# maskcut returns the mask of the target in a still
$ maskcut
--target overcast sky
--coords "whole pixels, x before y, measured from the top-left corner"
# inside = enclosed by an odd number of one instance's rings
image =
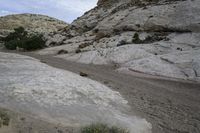
[[[67,22],[71,22],[76,18],[80,16],[85,12],[96,6],[97,0],[0,0],[0,16],[4,16],[10,14],[29,13],[33,13],[46,15],[57,18],[63,20]]]

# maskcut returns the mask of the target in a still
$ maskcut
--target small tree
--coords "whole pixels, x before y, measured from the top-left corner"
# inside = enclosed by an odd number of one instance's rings
[[[16,50],[17,44],[18,46],[19,41],[15,40],[11,40],[9,41],[4,43],[5,48],[11,50]]]
[[[142,42],[139,37],[139,34],[137,33],[135,33],[133,37],[132,42],[138,44]]]
[[[21,27],[14,29],[14,32],[9,34],[8,36],[3,39],[5,47],[10,50],[16,50],[17,47],[22,48],[25,50],[29,50],[27,51],[33,50],[40,49],[45,47],[45,42],[42,35],[28,35],[27,31],[24,31],[26,30],[22,27]]]
[[[30,37],[25,37],[24,39],[20,41],[22,43],[18,43],[17,47],[18,46],[20,48],[22,48],[29,51],[32,50],[41,49],[45,47],[45,42],[42,38],[42,35],[34,35]]]
[[[18,27],[20,28],[15,28],[13,33],[11,33],[2,40],[6,42],[13,40],[21,40],[28,35],[27,34],[27,33],[23,27]]]

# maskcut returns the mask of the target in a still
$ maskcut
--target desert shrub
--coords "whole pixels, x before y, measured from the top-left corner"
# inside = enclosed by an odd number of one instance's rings
[[[140,40],[139,35],[138,33],[135,33],[133,37],[132,42],[137,44],[142,42],[142,40]]]
[[[136,27],[140,28],[142,26],[140,24],[136,24]]]
[[[156,34],[149,36],[148,36],[143,40],[142,41],[139,37],[139,34],[137,33],[135,33],[133,37],[132,42],[136,44],[149,43],[151,43],[163,40],[168,40],[166,36]]]
[[[3,126],[8,126],[10,121],[10,118],[8,114],[4,111],[0,111],[0,127]]]
[[[91,125],[84,127],[81,129],[81,133],[129,133],[127,130],[116,127],[115,126],[111,127],[108,126],[104,124],[91,124]]]
[[[24,38],[24,39],[20,41],[20,42],[17,46],[20,48],[22,48],[29,51],[31,50],[35,50],[44,48],[45,46],[45,42],[42,37],[42,35],[32,35],[34,36]]]
[[[179,47],[176,49],[182,51],[183,49]]]
[[[42,35],[28,35],[24,28],[23,27],[19,27],[19,28],[14,29],[14,32],[9,34],[9,35],[4,38],[3,39],[5,47],[10,50],[16,50],[17,47],[22,48],[25,50],[33,50],[40,49],[45,47],[45,42]]]
[[[3,36],[0,35],[0,42],[3,41]]]
[[[119,43],[117,45],[117,47],[122,46],[127,44],[128,43],[124,40],[123,40],[119,41]]]
[[[121,31],[120,29],[113,29],[114,36],[115,35],[120,35]]]
[[[57,43],[53,41],[48,45],[51,46],[56,46]]]
[[[10,40],[12,41],[4,42],[4,44],[5,48],[11,50],[16,50],[17,47],[20,42],[19,40]]]
[[[157,3],[161,0],[146,0],[144,1],[149,2]]]
[[[76,49],[75,53],[81,53],[81,51],[78,47],[78,49]]]
[[[131,27],[133,26],[123,26],[122,29],[122,31],[133,31],[135,30]]]
[[[82,49],[91,45],[93,44],[90,43],[84,43],[79,45],[79,49]]]
[[[99,31],[99,29],[95,29],[94,28],[93,33],[98,33]]]
[[[160,36],[155,34],[151,36],[149,36],[144,40],[142,41],[145,43],[151,43],[163,40],[168,40],[168,38],[164,36]]]
[[[11,33],[2,40],[6,42],[13,40],[21,40],[28,35],[27,34],[27,33],[23,27],[20,27],[13,30],[15,31]]]
[[[60,49],[62,50],[59,50],[57,54],[67,54],[69,52],[66,50]]]

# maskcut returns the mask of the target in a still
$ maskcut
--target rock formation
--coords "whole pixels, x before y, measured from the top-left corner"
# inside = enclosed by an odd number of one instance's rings
[[[65,50],[68,54],[59,55],[59,57],[69,60],[83,63],[102,64],[111,64],[119,66],[118,71],[137,71],[155,75],[184,79],[199,80],[200,70],[199,72],[200,58],[200,1],[196,0],[136,0],[98,0],[98,6],[87,12],[82,16],[77,19],[68,27],[51,36],[49,40],[49,44],[59,45],[63,46],[51,47],[38,52],[41,54],[52,54],[56,55],[60,50]]]
[[[26,113],[31,114],[51,123],[58,123],[64,126],[77,128],[91,123],[95,123],[100,122],[109,124],[118,125],[130,130],[130,133],[151,133],[151,124],[146,121],[146,120],[133,115],[129,115],[129,107],[128,103],[118,92],[114,91],[102,84],[97,82],[90,79],[85,78],[71,72],[58,69],[49,66],[40,62],[36,59],[29,57],[15,54],[5,53],[0,52],[0,78],[1,76],[0,85],[0,102],[0,106],[2,107],[6,106],[8,109],[16,111],[22,113]]]

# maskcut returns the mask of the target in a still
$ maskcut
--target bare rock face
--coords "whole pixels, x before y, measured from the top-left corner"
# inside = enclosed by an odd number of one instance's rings
[[[6,107],[11,110],[14,110],[18,112],[31,114],[40,118],[43,120],[48,121],[57,125],[63,125],[75,128],[92,123],[96,123],[100,122],[105,123],[111,125],[111,124],[128,129],[132,133],[151,133],[151,124],[144,119],[136,116],[129,115],[128,111],[130,107],[128,105],[126,100],[122,98],[119,92],[114,91],[104,85],[92,80],[85,78],[73,73],[66,71],[54,68],[42,63],[35,59],[28,57],[15,54],[11,54],[5,53],[0,52],[0,78],[1,76],[0,85],[0,102],[0,106]],[[0,133],[2,131],[0,127]]]
[[[200,82],[200,0],[98,0],[98,6],[87,12],[82,16],[73,21],[71,25],[58,31],[53,34],[48,35],[48,46],[56,46],[37,51],[38,54],[47,55],[54,55],[60,58],[76,62],[88,64],[101,64],[118,66],[115,71],[132,73],[137,72],[145,73],[147,74],[195,81]],[[155,127],[160,131],[159,133],[165,132],[168,133],[186,132],[199,133],[199,125],[185,124],[189,121],[186,118],[181,124],[176,122],[168,123],[159,121],[155,121]],[[164,112],[160,117],[155,112],[154,116],[162,119],[165,114]],[[58,55],[59,51],[67,51],[66,53]],[[152,100],[150,106],[154,106]],[[174,113],[177,111],[183,111],[178,109]]]
[[[41,54],[56,54],[60,50],[66,50],[69,52],[63,55],[59,55],[61,58],[82,63],[93,64],[109,64],[118,65],[119,67],[118,71],[137,71],[155,75],[200,81],[198,65],[199,65],[200,52],[200,1],[196,0],[192,1],[188,0],[183,1],[181,0],[128,0],[98,0],[98,6],[87,12],[72,23],[69,27],[64,29],[51,38],[55,40],[56,44],[63,45],[56,47],[48,48],[38,52]],[[65,40],[58,38],[63,38],[66,37]]]

